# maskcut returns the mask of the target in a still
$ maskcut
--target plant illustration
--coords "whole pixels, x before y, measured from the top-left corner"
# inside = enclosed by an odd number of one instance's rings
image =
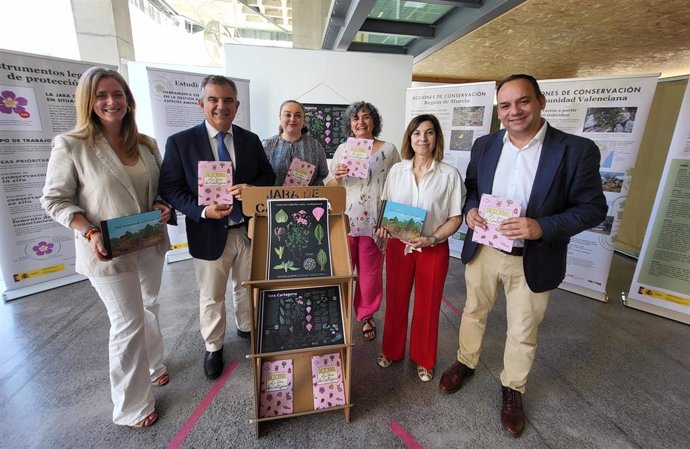
[[[285,247],[283,246],[281,246],[277,248],[274,248],[275,253],[278,255],[279,259],[283,259],[282,258],[284,251]]]
[[[319,263],[321,271],[322,271],[326,268],[325,267],[328,262],[328,257],[326,253],[323,249],[320,249],[317,254],[317,262]]]
[[[281,209],[276,213],[275,220],[278,223],[286,223],[288,220],[288,214],[282,209]]]
[[[314,235],[317,240],[318,240],[318,244],[321,245],[324,237],[324,230],[321,224],[317,224],[314,231]]]
[[[273,267],[275,270],[282,269],[287,273],[290,269],[290,271],[296,271],[300,270],[295,265],[294,261],[288,260],[287,260]]]
[[[7,114],[15,113],[18,114],[26,113],[26,109],[23,107],[28,104],[28,100],[23,97],[17,97],[13,91],[8,90],[0,92],[0,112]]]

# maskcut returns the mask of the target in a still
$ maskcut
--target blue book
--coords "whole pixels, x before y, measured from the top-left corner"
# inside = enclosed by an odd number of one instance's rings
[[[388,200],[384,200],[381,206],[378,223],[379,228],[383,227],[393,237],[403,241],[407,241],[421,236],[422,230],[427,212],[425,209],[420,208]]]
[[[110,259],[149,247],[164,243],[165,241],[165,224],[160,222],[161,211],[157,210],[142,213],[101,221],[101,229],[103,236],[104,245],[108,253],[107,259]]]

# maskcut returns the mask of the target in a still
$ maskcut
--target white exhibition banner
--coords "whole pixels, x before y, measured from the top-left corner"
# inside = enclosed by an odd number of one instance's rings
[[[690,82],[686,89],[675,129],[646,232],[631,286],[626,302],[629,306],[679,321],[690,325]]]
[[[201,81],[208,74],[191,73],[151,67],[147,67],[149,92],[153,122],[154,134],[161,152],[164,156],[166,142],[169,136],[202,123],[205,118],[204,114],[198,103],[201,90]],[[171,248],[167,255],[168,262],[181,260],[190,258],[186,235],[185,216],[177,211],[177,226],[168,226]],[[249,80],[232,78],[236,85],[238,98],[240,105],[233,123],[245,129],[250,129],[249,88]]]
[[[552,126],[565,132],[586,137],[594,141],[601,151],[600,177],[608,206],[607,216],[603,224],[572,237],[568,250],[566,277],[560,288],[606,302],[606,285],[614,249],[613,241],[617,233],[630,182],[632,170],[635,164],[659,76],[644,75],[617,78],[540,80],[539,85],[546,98],[546,107],[542,114]]]
[[[10,300],[82,280],[87,278],[75,273],[74,232],[53,221],[42,209],[39,201],[45,181],[45,177],[53,136],[73,129],[76,119],[74,96],[80,75],[93,64],[49,57],[4,51],[0,52],[0,175],[2,182],[0,197],[0,266],[5,287],[4,300]]]
[[[416,116],[422,114],[433,114],[438,118],[444,135],[444,162],[456,167],[464,180],[469,162],[472,145],[476,139],[490,132],[495,92],[495,81],[478,83],[411,88],[406,90],[406,113],[407,123]],[[449,239],[450,255],[459,259],[467,230],[464,221],[460,230]]]

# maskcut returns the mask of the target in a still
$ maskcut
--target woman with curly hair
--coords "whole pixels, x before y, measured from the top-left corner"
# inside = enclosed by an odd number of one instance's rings
[[[391,167],[401,159],[394,144],[377,139],[382,128],[382,119],[375,105],[362,101],[351,104],[347,109],[341,125],[343,134],[351,137],[374,140],[373,151],[369,161],[368,177],[364,178],[349,176],[348,166],[342,163],[345,143],[337,148],[332,160],[329,175],[324,182],[326,186],[344,186],[346,190],[346,213],[349,219],[350,229],[348,237],[352,265],[358,276],[355,287],[354,298],[354,307],[357,320],[363,323],[362,331],[364,339],[370,342],[376,338],[374,315],[380,308],[383,295],[383,285],[382,276],[384,255],[375,238],[376,221],[381,195],[386,178]]]

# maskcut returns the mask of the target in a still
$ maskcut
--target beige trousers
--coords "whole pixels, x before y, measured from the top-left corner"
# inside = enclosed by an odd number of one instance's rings
[[[507,332],[504,353],[504,367],[500,377],[503,385],[524,393],[526,381],[534,360],[537,344],[537,329],[544,317],[549,298],[551,292],[535,293],[529,289],[524,274],[522,257],[508,255],[488,246],[480,245],[474,257],[466,266],[465,272],[467,293],[467,299],[462,315],[459,333],[459,348],[457,357],[460,362],[472,368],[477,367],[488,315],[494,305],[498,291],[499,284],[503,284],[506,300]]]
[[[250,242],[245,228],[229,229],[224,250],[219,259],[213,261],[194,259],[197,282],[200,292],[200,330],[205,343],[206,350],[211,352],[219,350],[223,347],[226,325],[226,310],[225,303],[228,279],[232,277],[232,286],[235,321],[238,330],[249,331],[251,327],[250,299],[247,289],[241,286],[242,281],[249,280],[251,268]]]

